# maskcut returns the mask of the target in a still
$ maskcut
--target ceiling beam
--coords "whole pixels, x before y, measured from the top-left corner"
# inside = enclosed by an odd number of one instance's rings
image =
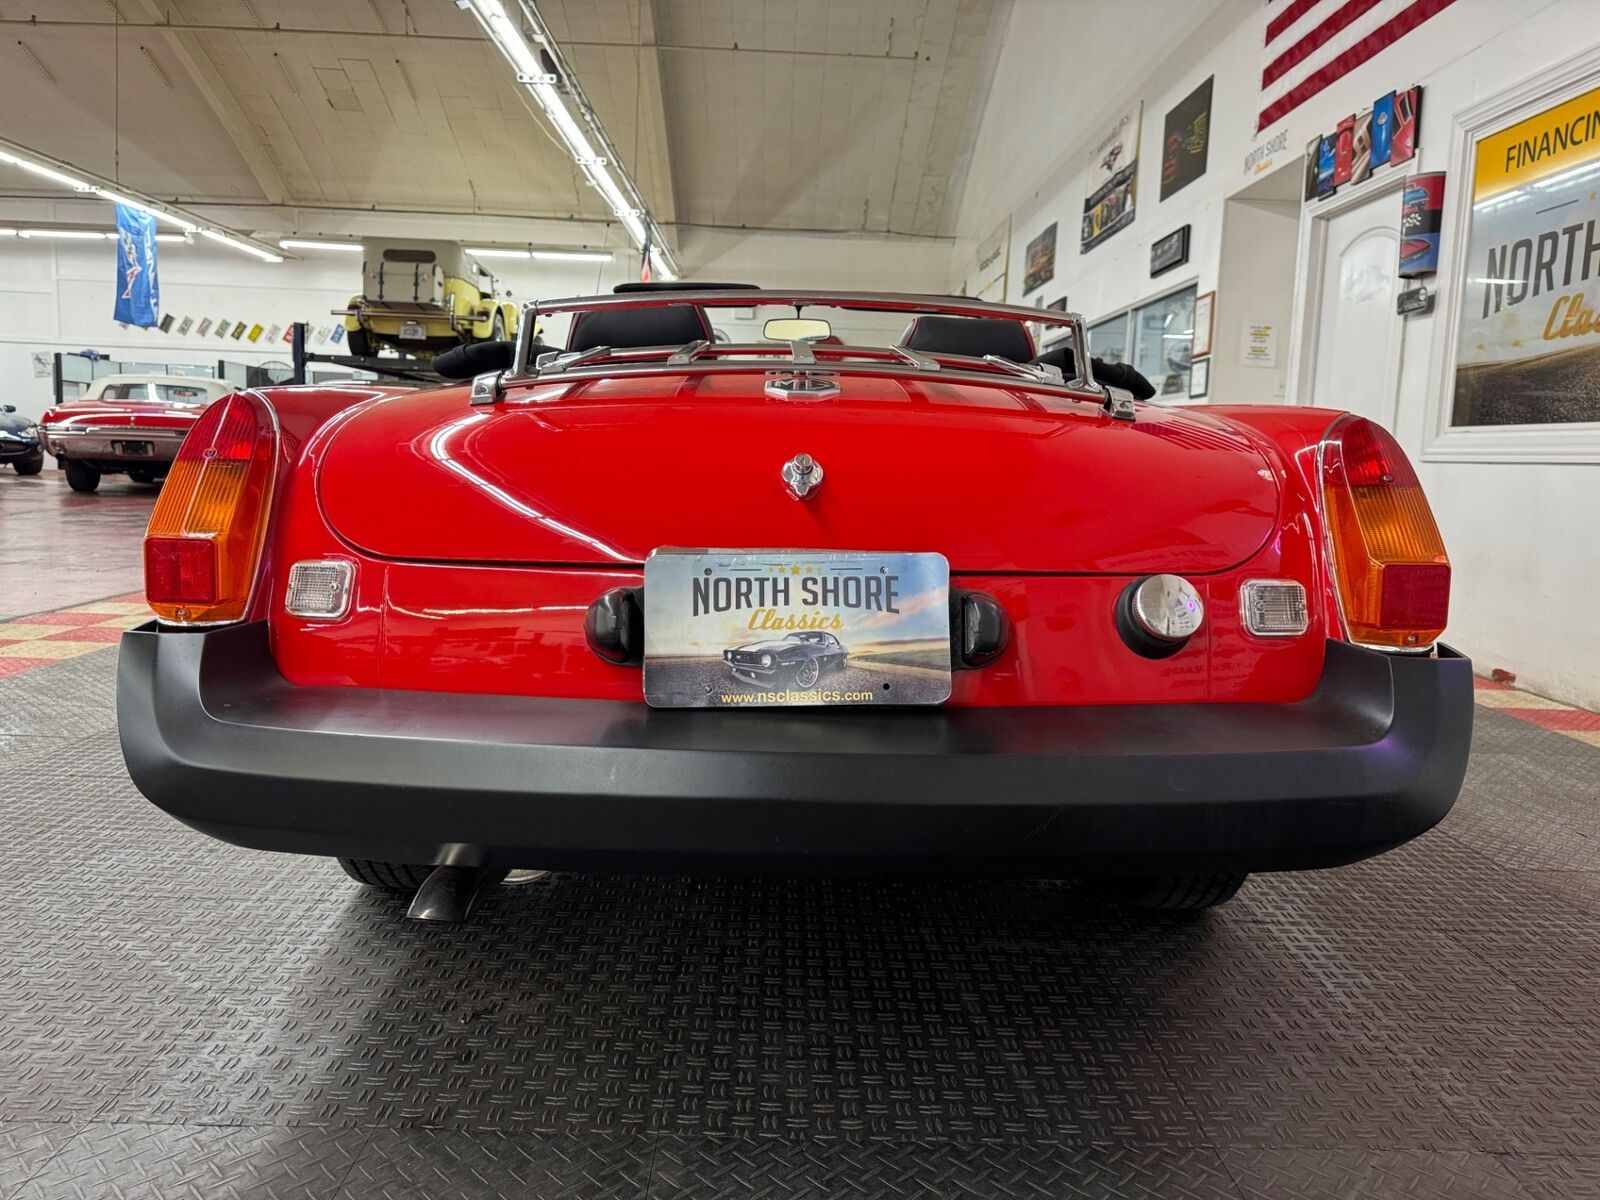
[[[676,224],[676,184],[671,162],[671,146],[665,113],[662,50],[658,39],[655,0],[640,0],[640,44],[639,77],[635,86],[640,89],[641,138],[654,148],[657,177],[662,192],[652,199],[663,224]]]
[[[172,24],[168,14],[163,13],[154,0],[127,0],[150,25],[157,27],[167,45],[184,69],[242,158],[269,204],[281,205],[287,202],[288,189],[280,173],[263,146],[256,130],[224,79],[202,47],[196,35]]]

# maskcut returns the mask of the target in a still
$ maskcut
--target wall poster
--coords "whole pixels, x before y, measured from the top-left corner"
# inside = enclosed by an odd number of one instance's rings
[[[1023,283],[1023,295],[1030,293],[1055,277],[1057,233],[1057,223],[1053,222],[1027,244],[1025,256],[1025,273]]]
[[[1210,114],[1214,78],[1209,78],[1165,115],[1160,197],[1163,201],[1203,175],[1207,167]]]
[[[1452,424],[1458,426],[1600,422],[1600,145],[1600,87],[1477,141],[1456,353]]]
[[[1142,117],[1142,101],[1116,121],[1109,134],[1092,150],[1087,172],[1080,249],[1085,252],[1132,223],[1135,215],[1137,165]]]

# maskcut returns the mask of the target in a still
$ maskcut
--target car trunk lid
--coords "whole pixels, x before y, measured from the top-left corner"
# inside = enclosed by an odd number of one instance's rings
[[[318,489],[326,519],[343,538],[373,555],[414,561],[545,564],[641,563],[658,546],[927,550],[942,552],[956,571],[1077,573],[1200,572],[1226,569],[1255,553],[1274,526],[1279,501],[1273,474],[1255,446],[1230,425],[1202,414],[1142,407],[1137,421],[1110,420],[1096,404],[1014,385],[846,376],[840,398],[808,403],[766,397],[760,375],[683,374],[537,384],[492,407],[471,407],[460,388],[378,402],[342,422],[322,456]],[[825,481],[805,500],[795,499],[780,476],[785,462],[804,452],[820,463]]]

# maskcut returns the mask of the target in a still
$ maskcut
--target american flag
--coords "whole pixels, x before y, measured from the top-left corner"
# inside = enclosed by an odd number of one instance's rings
[[[1265,38],[1258,133],[1283,118],[1315,95],[1452,4],[1455,0],[1270,0]]]

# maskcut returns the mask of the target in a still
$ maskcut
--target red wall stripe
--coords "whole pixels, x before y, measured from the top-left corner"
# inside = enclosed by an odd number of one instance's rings
[[[1376,7],[1380,0],[1350,0],[1335,11],[1324,21],[1270,62],[1262,73],[1262,89],[1268,87],[1363,15]]]
[[[1271,19],[1267,27],[1265,44],[1269,44],[1318,4],[1321,0],[1292,0],[1279,15]]]
[[[1413,4],[1314,72],[1263,110],[1258,119],[1258,133],[1317,94],[1331,84],[1450,5],[1455,0],[1416,0]]]

